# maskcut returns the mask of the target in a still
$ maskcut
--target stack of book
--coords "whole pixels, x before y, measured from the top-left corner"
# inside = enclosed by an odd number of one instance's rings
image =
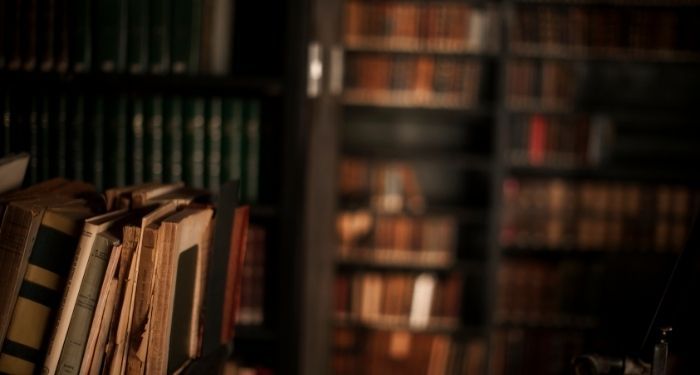
[[[469,4],[456,3],[420,3],[409,1],[374,2],[354,0],[345,2],[345,42],[347,47],[375,49],[406,50],[420,50],[442,52],[478,52],[493,48],[496,44],[498,33],[498,13],[494,7],[480,7]]]
[[[689,209],[697,199],[697,193],[685,186],[659,185],[609,181],[582,181],[570,182],[559,179],[507,179],[504,184],[504,209],[500,240],[502,246],[529,249],[631,251],[681,252],[686,239],[691,219]]]
[[[473,374],[485,373],[487,344],[483,339],[457,340],[446,335],[423,333],[412,334],[405,331],[369,331],[361,332],[345,329],[335,331],[333,340],[335,352],[332,361],[333,374],[346,375],[361,373],[371,375],[400,373],[410,375]]]
[[[196,0],[159,0],[149,1],[115,0],[94,2],[88,0],[56,1],[6,1],[0,4],[0,33],[3,37],[0,49],[0,68],[8,70],[74,72],[78,73],[95,71],[115,73],[192,74],[228,74],[231,68],[233,2],[225,0],[200,1]]]
[[[182,183],[164,184],[152,183],[113,188],[99,195],[91,184],[53,178],[25,189],[6,192],[1,195],[2,221],[0,225],[0,289],[0,372],[9,373],[173,373],[181,370],[198,358],[209,354],[231,342],[239,297],[249,208],[237,206],[237,182],[223,185],[215,215],[208,191],[184,187]],[[1,162],[3,177],[8,171]]]
[[[234,179],[241,180],[242,195],[249,202],[257,201],[258,191],[260,148],[260,105],[258,101],[227,97],[172,96],[167,94],[145,95],[107,95],[85,92],[79,94],[47,91],[43,93],[9,93],[1,99],[4,143],[0,152],[29,151],[33,156],[29,170],[29,182],[33,183],[55,177],[62,177],[91,181],[98,188],[141,183],[145,181],[162,182],[184,181],[191,186],[215,191],[222,182]]]

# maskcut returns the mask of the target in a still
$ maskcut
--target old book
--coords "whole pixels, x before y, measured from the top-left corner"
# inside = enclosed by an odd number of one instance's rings
[[[107,98],[105,102],[104,131],[104,153],[105,157],[103,171],[104,169],[104,187],[109,186],[122,186],[126,184],[127,180],[127,138],[128,130],[126,97],[123,95],[118,95],[120,96]]]
[[[71,120],[69,126],[71,135],[72,134],[68,152],[70,156],[71,164],[69,167],[69,173],[74,179],[81,180],[86,177],[84,159],[85,161],[85,148],[83,143],[85,139],[85,98],[81,95],[77,95],[71,103],[70,110],[70,116]]]
[[[235,326],[236,317],[240,300],[240,285],[242,278],[242,270],[245,257],[247,236],[249,221],[249,206],[236,207],[233,225],[231,232],[231,245],[230,254],[228,260],[228,270],[226,280],[226,290],[223,308],[222,336],[221,337],[222,343],[228,343],[233,339]]]
[[[415,280],[409,318],[409,324],[412,326],[421,327],[428,326],[430,319],[430,314],[436,282],[435,277],[429,274],[420,274]]]
[[[143,244],[143,238],[147,227],[153,223],[173,213],[176,209],[176,205],[171,202],[159,207],[155,210],[144,216],[141,222],[140,232],[137,243],[130,262],[127,275],[123,285],[123,297],[118,316],[113,353],[109,365],[110,370],[114,373],[119,373],[126,370],[126,364],[129,342],[129,335],[132,325],[132,317],[136,295],[136,286],[138,282],[139,271]]]
[[[145,165],[144,124],[144,99],[140,97],[130,99],[130,122],[128,139],[130,139],[130,151],[127,155],[128,165],[130,165],[129,181],[134,184],[140,184],[144,182],[145,171],[146,163]]]
[[[90,70],[92,66],[92,52],[93,36],[92,29],[93,25],[92,2],[89,0],[76,0],[70,4],[72,7],[70,14],[70,23],[74,26],[71,28],[70,43],[70,61],[75,72],[85,72]]]
[[[127,23],[127,0],[105,0],[94,4],[95,8],[96,21],[93,25],[96,39],[94,55],[97,68],[104,72],[124,72],[126,61]]]
[[[180,182],[167,184],[145,184],[140,188],[130,192],[131,207],[134,208],[142,207],[149,204],[154,200],[166,194],[171,193],[183,188],[184,183]]]
[[[47,374],[51,374],[55,373],[56,369],[63,345],[76,304],[83,280],[97,235],[102,231],[106,230],[111,224],[127,212],[122,210],[101,215],[85,220],[80,238],[70,272],[66,282],[65,288],[61,304],[56,315],[53,332],[48,342],[46,356],[42,373]]]
[[[36,67],[37,53],[37,36],[39,29],[37,26],[38,0],[19,1],[21,14],[20,19],[20,40],[21,62],[23,70],[31,71]]]
[[[50,318],[59,305],[61,291],[75,253],[84,218],[91,214],[89,209],[82,201],[67,205],[48,208],[42,218],[28,261],[16,302],[14,306],[0,356],[0,371],[11,373],[26,373],[31,372],[40,365],[44,355],[43,351],[48,339]]]
[[[98,189],[102,190],[104,187],[104,166],[105,162],[104,158],[105,154],[104,150],[105,140],[105,97],[99,96],[94,99],[92,110],[90,117],[91,122],[90,126],[85,126],[84,130],[85,140],[86,151],[84,160],[85,164],[85,177],[93,182]]]
[[[202,247],[206,241],[208,230],[212,216],[212,209],[201,209],[187,208],[166,219],[161,225],[161,232],[163,236],[161,258],[157,261],[156,282],[153,299],[153,307],[150,319],[151,323],[146,368],[147,373],[171,373],[176,371],[197,355],[193,350],[198,334],[200,306],[196,306],[195,293],[197,288],[199,252],[204,250]]]
[[[224,343],[222,339],[224,312],[224,303],[227,291],[226,284],[220,281],[227,279],[229,259],[231,255],[231,229],[234,225],[235,210],[238,205],[238,181],[232,181],[221,185],[215,221],[212,248],[208,267],[206,287],[203,305],[205,314],[202,343],[202,356],[213,352]]]
[[[148,27],[149,25],[148,36],[149,41],[148,46],[148,56],[149,72],[156,74],[164,74],[170,71],[171,51],[170,41],[171,17],[171,1],[165,0],[149,0]]]
[[[246,109],[245,138],[244,148],[245,160],[243,180],[244,182],[243,196],[246,198],[247,202],[257,202],[259,191],[260,145],[260,105],[256,100],[247,104]]]
[[[144,139],[144,180],[157,183],[163,182],[164,163],[163,156],[163,99],[159,96],[152,96],[147,99],[144,111],[145,118]]]
[[[115,187],[105,190],[104,194],[107,211],[119,209],[126,209],[130,208],[131,200],[131,194],[136,191],[141,189],[154,187],[159,184],[149,183],[147,184],[138,184],[126,186],[121,186]]]
[[[2,181],[0,181],[0,194],[15,190],[20,188],[25,176],[30,156],[26,153],[22,153],[15,155],[9,155],[0,159],[0,173],[3,177]]]
[[[222,98],[211,98],[208,103],[206,123],[206,140],[205,144],[206,166],[206,188],[214,193],[218,192],[218,189],[221,182],[222,150]]]
[[[56,374],[76,374],[81,372],[80,367],[99,295],[110,258],[114,248],[118,246],[120,239],[107,232],[103,232],[98,234],[91,252],[81,284],[79,292],[59,359]]]
[[[242,165],[242,153],[244,125],[244,118],[243,105],[242,101],[233,99],[224,99],[223,103],[222,122],[222,140],[221,163],[221,181],[240,180],[242,177],[241,169]]]
[[[209,63],[209,68],[208,72],[215,75],[224,75],[229,73],[231,67],[233,46],[234,15],[235,11],[234,2],[223,0],[212,0],[211,21],[210,27],[211,33],[208,35],[210,47],[208,50],[210,54],[208,59]]]
[[[199,70],[199,56],[201,37],[201,0],[184,0],[173,3],[171,38],[172,64],[172,72],[178,74],[196,74]]]
[[[182,103],[182,99],[178,97],[173,97],[166,100],[164,112],[166,117],[164,125],[164,140],[163,144],[164,160],[164,166],[167,166],[164,171],[164,177],[166,182],[177,182],[183,179],[182,163],[183,161],[183,148]]]
[[[183,155],[184,167],[183,176],[188,185],[196,188],[200,188],[204,187],[205,181],[205,157],[204,153],[205,143],[205,119],[204,117],[205,103],[203,98],[189,98],[185,104],[185,125]]]
[[[134,0],[128,1],[128,16],[127,49],[127,68],[130,73],[144,73],[147,68],[148,47],[149,35],[148,36],[149,26],[149,15],[150,1]]]

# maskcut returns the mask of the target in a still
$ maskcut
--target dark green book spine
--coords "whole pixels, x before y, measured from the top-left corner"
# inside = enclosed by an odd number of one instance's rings
[[[130,158],[131,171],[130,182],[134,184],[139,184],[143,182],[144,172],[144,121],[143,98],[134,98],[131,102],[131,113],[130,134],[129,139],[131,140],[130,151],[127,156]]]
[[[163,157],[163,99],[159,96],[155,96],[148,99],[147,104],[146,113],[145,144],[144,148],[145,156],[145,180],[151,182],[163,182],[163,168],[164,164]]]
[[[30,107],[29,120],[29,152],[31,156],[29,164],[29,180],[32,185],[39,181],[39,159],[40,161],[39,152],[40,135],[39,122],[39,105],[37,95],[32,95]]]
[[[148,21],[149,1],[143,0],[129,0],[128,8],[128,39],[127,43],[128,51],[128,70],[132,73],[144,73],[147,67],[148,43]]]
[[[205,103],[203,98],[192,98],[187,100],[186,104],[185,113],[186,122],[184,142],[185,173],[185,181],[190,185],[197,188],[204,188],[204,183],[205,169],[204,154],[205,138],[204,117]]]
[[[126,46],[127,12],[127,0],[103,0],[95,2],[97,9],[96,35],[95,50],[97,64],[100,70],[106,72],[122,72],[125,66]]]
[[[67,99],[65,94],[61,93],[58,98],[55,118],[53,127],[55,136],[53,139],[55,149],[54,172],[53,170],[54,176],[67,177],[67,160],[68,156],[67,149],[68,141],[67,130]]]
[[[70,40],[69,29],[74,26],[69,26],[69,9],[68,0],[55,0],[54,39],[55,46],[53,47],[54,55],[54,67],[56,71],[63,72],[67,71],[69,65],[70,51],[69,52]]]
[[[37,57],[37,39],[38,29],[37,24],[38,0],[23,0],[21,3],[21,21],[20,25],[22,65],[23,69],[30,71],[35,69]]]
[[[245,137],[244,150],[245,159],[244,170],[244,195],[249,203],[256,202],[258,198],[259,184],[260,145],[260,104],[256,101],[252,101],[247,104],[246,111]]]
[[[188,73],[193,74],[198,72],[201,28],[201,0],[182,0],[173,3],[172,30],[171,29],[172,72],[180,74]]]
[[[105,99],[102,97],[96,97],[93,107],[92,120],[90,126],[86,126],[85,144],[90,146],[89,158],[85,160],[90,160],[90,175],[85,177],[91,180],[98,190],[103,190],[104,186],[104,145],[105,117],[104,113],[105,107]]]
[[[72,26],[71,30],[69,51],[71,51],[70,61],[75,72],[85,72],[90,70],[92,65],[92,56],[93,52],[92,43],[93,38],[92,27],[92,6],[93,2],[90,0],[74,0],[70,3],[73,7],[73,11],[70,14],[69,21]]]
[[[182,119],[182,106],[180,98],[174,97],[166,101],[166,107],[167,119],[165,125],[164,141],[165,169],[165,180],[168,182],[177,182],[183,180],[182,167],[183,158]]]
[[[52,145],[50,145],[49,123],[50,109],[50,96],[44,93],[41,98],[41,104],[39,114],[39,147],[37,156],[39,159],[39,181],[47,180],[50,176],[50,159],[51,161],[50,149]]]
[[[126,99],[123,95],[106,100],[105,115],[105,130],[104,147],[105,153],[104,157],[105,163],[105,186],[121,186],[126,185],[127,165],[127,141],[128,135]]]
[[[206,135],[207,139],[205,143],[206,151],[205,149],[207,167],[206,180],[207,178],[206,188],[213,192],[217,193],[221,180],[221,155],[222,133],[222,102],[221,98],[212,98],[209,103],[207,117]]]
[[[5,65],[7,69],[14,70],[19,69],[21,64],[21,4],[21,0],[11,0],[4,2],[6,3],[5,14],[5,20],[4,29],[6,34],[5,39]]]
[[[169,72],[171,51],[170,48],[170,28],[171,2],[167,0],[149,0],[150,7],[149,12],[149,30],[148,37],[150,42],[148,47],[149,55],[150,73],[161,74]]]
[[[55,0],[39,0],[38,5],[38,38],[37,40],[39,68],[43,71],[50,71],[54,65],[54,59],[55,17],[56,15]]]
[[[85,100],[82,95],[78,95],[74,100],[71,107],[70,130],[71,128],[71,145],[69,153],[71,156],[71,173],[69,174],[73,179],[80,180],[85,179],[85,169],[84,165],[85,159],[85,150],[84,145],[85,139],[84,135],[85,127]]]
[[[7,155],[11,150],[11,116],[10,101],[10,97],[9,93],[5,92],[2,99],[2,131],[2,154]]]
[[[222,181],[240,180],[242,176],[241,171],[242,140],[243,132],[243,105],[239,99],[224,99],[223,105],[222,122],[223,137],[222,135],[222,162],[221,175]]]

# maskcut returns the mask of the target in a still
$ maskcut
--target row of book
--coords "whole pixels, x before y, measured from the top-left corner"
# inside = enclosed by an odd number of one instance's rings
[[[689,230],[689,209],[697,199],[697,193],[684,186],[650,185],[609,181],[587,181],[569,182],[559,179],[510,179],[504,182],[504,207],[500,241],[503,246],[521,248],[577,249],[640,251],[682,251]]]
[[[346,57],[345,100],[350,103],[395,106],[410,106],[417,105],[451,107],[475,106],[479,100],[481,76],[481,63],[477,60],[463,57],[408,55],[392,55],[384,53],[353,53]]]
[[[395,213],[408,212],[418,214],[423,213],[425,209],[425,199],[415,169],[407,163],[397,162],[372,162],[364,158],[350,157],[344,157],[340,163],[338,179],[339,192],[341,196],[356,197],[369,196],[369,204],[374,211],[380,213]]]
[[[264,227],[250,223],[247,234],[246,254],[243,266],[239,310],[237,316],[236,323],[240,325],[261,325],[264,321],[265,284],[266,254],[266,232]]]
[[[237,183],[224,184],[215,216],[208,191],[188,188],[181,184],[147,184],[113,188],[99,195],[90,184],[60,179],[52,179],[22,190],[7,192],[0,196],[2,223],[0,227],[0,344],[0,372],[62,374],[87,373],[172,373],[181,370],[198,357],[211,353],[232,341],[240,287],[249,209],[237,204]],[[23,171],[0,165],[4,176],[21,182]]]
[[[501,329],[494,332],[491,337],[490,366],[492,375],[521,374],[532,374],[553,375],[572,373],[571,362],[574,357],[584,353],[586,341],[583,335],[577,331],[526,330],[518,329]]]
[[[354,272],[338,274],[334,281],[335,312],[337,317],[343,320],[382,324],[410,326],[418,328],[432,326],[454,326],[459,319],[462,284],[462,280],[457,273],[440,277],[435,274],[426,273],[418,274],[402,273]]]
[[[535,114],[524,116],[517,116],[512,118],[508,125],[508,133],[509,145],[506,158],[511,165],[518,166],[580,167],[593,166],[599,165],[607,159],[614,140],[614,128],[609,117],[602,115],[586,116],[582,115],[564,117]]]
[[[509,60],[506,66],[506,104],[511,108],[517,109],[522,108],[540,107],[553,109],[568,108],[573,104],[577,94],[577,86],[579,81],[579,75],[573,63],[560,61],[542,61],[522,59]]]
[[[66,177],[93,182],[99,188],[145,182],[174,182],[183,180],[193,187],[216,190],[222,182],[232,179],[242,179],[242,196],[249,201],[256,201],[258,196],[260,145],[260,102],[227,97],[182,97],[163,94],[149,96],[101,95],[86,93],[76,95],[65,92],[26,93],[8,93],[1,102],[3,121],[0,152],[28,152],[33,155],[27,180],[32,183],[54,177]]]
[[[397,215],[372,215],[369,210],[344,211],[338,214],[336,221],[341,256],[355,254],[373,258],[368,260],[382,261],[401,263],[413,261],[418,264],[425,263],[444,263],[453,260],[456,249],[457,235],[457,223],[455,218],[450,216],[419,216]]]
[[[381,49],[441,51],[449,52],[472,51],[476,52],[493,49],[497,42],[499,19],[495,7],[481,7],[460,3],[440,3],[407,1],[397,2],[391,1],[373,2],[357,0],[352,0],[345,3],[345,42],[347,47],[361,47]]]
[[[700,48],[700,43],[696,37],[700,30],[697,11],[682,8],[610,7],[568,6],[564,7],[553,5],[521,5],[516,8],[510,35],[513,50],[520,51],[532,50],[605,53],[613,51],[624,53],[647,52],[671,53],[676,52],[697,52]]]
[[[406,331],[362,331],[338,327],[333,334],[334,351],[332,361],[332,373],[339,375],[364,374],[373,375],[378,374],[434,375],[453,374],[468,375],[485,373],[487,361],[487,342],[479,337],[467,340],[458,340],[446,335],[422,333],[414,333]]]
[[[84,72],[96,71],[114,73],[193,74],[197,73],[216,74],[226,74],[230,70],[232,45],[233,3],[226,0],[199,1],[191,0],[180,1],[166,0],[135,1],[127,0],[98,1],[82,0],[55,0],[51,1],[5,1],[0,4],[0,33],[3,37],[0,46],[0,69],[33,71]]]
[[[596,301],[590,291],[597,291],[602,285],[596,284],[599,280],[593,267],[584,263],[573,261],[563,261],[558,263],[544,262],[533,260],[508,260],[500,263],[497,275],[497,291],[494,319],[498,324],[513,323],[526,325],[563,327],[572,326],[591,326],[596,323],[591,317]]]

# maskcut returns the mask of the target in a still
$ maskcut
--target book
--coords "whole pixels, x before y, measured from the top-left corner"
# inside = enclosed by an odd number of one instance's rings
[[[15,155],[9,155],[0,159],[0,175],[4,176],[2,181],[0,181],[0,195],[20,188],[24,179],[29,162],[30,156],[26,153],[22,153]]]
[[[167,0],[148,0],[149,5],[148,16],[149,17],[148,28],[148,56],[149,72],[156,74],[164,74],[170,72],[171,54],[171,42],[170,38],[171,32],[171,1]]]
[[[104,164],[103,162],[104,184],[99,186],[124,186],[127,182],[127,144],[128,130],[126,97],[120,95],[116,97],[105,98],[104,126],[103,141]]]
[[[199,353],[194,352],[196,346],[200,307],[194,302],[199,278],[198,273],[201,269],[198,263],[203,243],[206,239],[208,227],[213,213],[211,209],[202,209],[186,208],[163,221],[161,228],[164,240],[163,245],[162,257],[157,263],[161,266],[156,271],[156,287],[153,298],[154,303],[150,319],[152,323],[148,346],[148,353],[146,363],[146,371],[150,373],[171,373],[181,368]]]
[[[144,131],[144,180],[159,183],[163,182],[165,165],[164,164],[164,147],[163,149],[164,133],[163,100],[161,96],[154,96],[147,99],[144,111],[145,120]]]
[[[239,100],[226,98],[223,102],[222,115],[222,144],[221,167],[221,181],[239,180],[243,177],[242,172],[242,158],[244,130],[244,119],[243,102]]]
[[[184,119],[185,123],[183,152],[184,180],[191,186],[202,189],[205,185],[205,173],[206,169],[205,160],[205,104],[203,98],[194,98],[186,100]]]
[[[130,147],[131,152],[127,154],[127,158],[131,160],[129,163],[131,172],[128,180],[134,184],[140,184],[144,182],[146,162],[145,155],[145,126],[143,98],[135,98],[131,101],[130,112],[130,133],[128,138],[131,140]]]
[[[260,121],[260,104],[255,101],[249,102],[246,108],[245,139],[243,146],[245,157],[245,163],[244,167],[243,180],[245,184],[243,191],[245,199],[249,202],[257,202],[258,198],[259,190],[260,158],[260,140],[261,136]]]
[[[206,187],[214,193],[218,192],[218,189],[221,182],[222,156],[222,98],[212,98],[208,104],[206,120],[206,140],[205,144],[206,164]]]
[[[82,229],[82,234],[78,243],[74,259],[66,283],[61,304],[57,312],[54,327],[48,344],[42,372],[46,374],[52,374],[56,372],[57,366],[66,337],[82,286],[85,273],[90,259],[93,255],[92,250],[98,234],[106,229],[126,213],[125,209],[100,215],[92,218],[86,219]]]
[[[25,373],[34,371],[36,367],[41,366],[49,331],[50,318],[59,304],[63,281],[68,275],[71,262],[75,253],[82,224],[84,218],[90,215],[89,208],[82,203],[49,208],[43,216],[28,261],[16,302],[14,306],[0,356],[0,370],[10,373]]]
[[[70,61],[75,72],[86,72],[92,69],[93,61],[92,59],[93,55],[93,32],[93,3],[89,0],[78,0],[70,3],[72,11],[69,13],[70,24],[72,24],[70,39]]]
[[[242,270],[246,252],[247,236],[249,221],[249,206],[241,206],[236,208],[234,217],[233,226],[231,230],[231,245],[230,254],[228,260],[228,268],[225,285],[226,291],[224,297],[221,343],[230,342],[234,336],[236,317],[239,311],[242,274]]]
[[[149,37],[149,11],[151,7],[151,1],[144,1],[132,0],[127,3],[128,13],[127,17],[128,23],[127,39],[126,44],[128,49],[127,54],[127,61],[128,71],[133,74],[146,73],[148,65]]]
[[[182,168],[183,158],[183,125],[182,98],[173,97],[165,101],[164,110],[165,115],[163,144],[164,166],[168,166],[164,170],[164,180],[167,182],[177,182],[183,180],[183,172]]]
[[[201,33],[201,0],[185,0],[172,3],[172,27],[171,32],[172,72],[178,74],[196,74],[199,70],[199,57]]]
[[[123,72],[126,67],[127,19],[128,15],[127,4],[127,0],[109,0],[99,2],[95,4],[95,13],[96,21],[93,25],[96,40],[94,46],[95,65],[100,71],[107,72]]]

